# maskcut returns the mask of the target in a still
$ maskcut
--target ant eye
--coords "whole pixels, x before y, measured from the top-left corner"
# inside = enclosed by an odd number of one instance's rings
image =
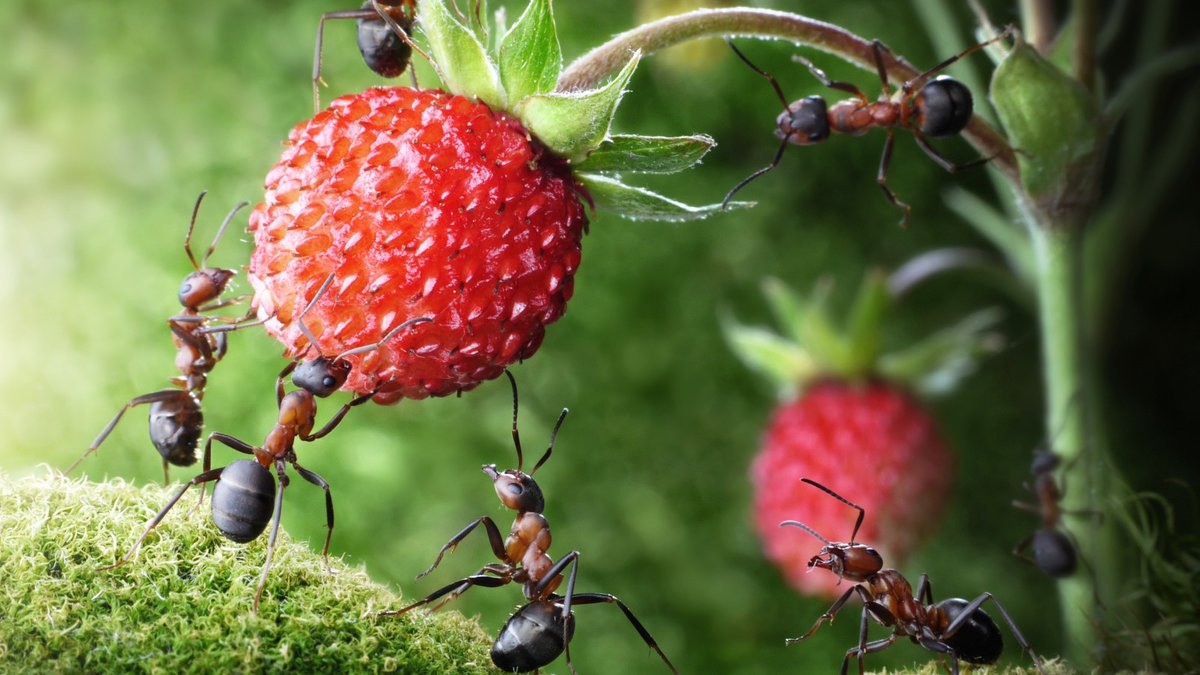
[[[511,483],[506,486],[506,490],[511,494],[515,496],[520,496],[524,491],[523,487],[518,483]]]
[[[322,380],[324,387],[334,387],[337,383],[336,379],[331,376],[327,376]]]

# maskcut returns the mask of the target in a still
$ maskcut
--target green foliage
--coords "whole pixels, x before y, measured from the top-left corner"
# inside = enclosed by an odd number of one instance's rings
[[[333,559],[331,575],[311,548],[281,533],[259,614],[251,613],[252,600],[265,554],[265,536],[246,546],[224,540],[210,521],[207,509],[190,508],[195,503],[185,497],[143,544],[135,558],[121,568],[100,570],[130,546],[175,488],[135,487],[122,481],[98,484],[51,475],[14,480],[0,473],[0,570],[5,580],[0,599],[0,671],[68,671],[241,672],[281,669],[311,672],[494,673],[488,653],[490,639],[477,624],[452,611],[391,618],[376,617],[379,611],[399,607],[401,599],[368,578],[364,571]]]

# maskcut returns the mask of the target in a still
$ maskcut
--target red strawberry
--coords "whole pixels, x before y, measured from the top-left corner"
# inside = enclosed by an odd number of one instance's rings
[[[755,523],[768,557],[779,566],[791,584],[808,593],[831,596],[844,592],[834,574],[809,574],[808,561],[821,544],[798,529],[779,527],[782,520],[799,520],[832,541],[845,541],[852,535],[856,511],[799,480],[808,477],[863,507],[867,515],[856,539],[877,548],[888,566],[896,566],[937,527],[953,485],[953,457],[937,433],[936,424],[922,406],[901,389],[879,380],[859,385],[831,379],[810,386],[803,395],[775,409],[760,451],[751,465]]]
[[[882,319],[891,301],[881,275],[869,275],[851,312],[848,331],[841,335],[826,313],[824,293],[805,301],[775,282],[767,286],[768,295],[788,337],[761,329],[731,325],[726,330],[735,351],[752,367],[765,373],[778,384],[783,401],[776,409],[750,471],[754,492],[754,519],[767,556],[779,566],[790,584],[807,593],[831,597],[846,591],[834,574],[810,574],[809,560],[821,547],[821,542],[798,528],[780,528],[783,520],[800,521],[830,541],[846,541],[852,536],[857,511],[802,481],[807,477],[864,508],[866,516],[855,540],[878,549],[888,567],[902,567],[904,560],[938,525],[953,487],[954,458],[938,434],[933,418],[910,392],[910,386],[930,391],[951,386],[971,369],[972,357],[993,337],[985,332],[998,319],[996,311],[980,312],[900,353],[878,354]]]
[[[267,178],[266,200],[249,219],[256,245],[249,271],[260,315],[270,316],[266,329],[288,346],[288,357],[304,353],[308,342],[291,318],[309,301],[330,271],[337,281],[303,319],[328,354],[378,341],[389,329],[412,317],[428,316],[434,321],[397,335],[379,349],[358,356],[347,388],[364,394],[381,385],[378,402],[445,395],[470,388],[501,373],[507,365],[531,355],[541,343],[545,326],[560,317],[571,294],[586,219],[577,185],[561,161],[547,155],[515,119],[460,96],[429,90],[378,88],[336,100],[329,109],[292,129],[287,150]]]
[[[587,221],[580,195],[597,207],[632,217],[678,219],[704,217],[720,206],[691,207],[619,181],[623,172],[671,173],[693,166],[713,144],[707,137],[609,136],[610,121],[638,61],[636,54],[613,80],[591,91],[560,92],[555,89],[562,63],[550,3],[533,1],[499,41],[490,40],[478,17],[467,20],[443,0],[418,0],[416,12],[437,72],[452,93],[382,87],[336,100],[329,109],[293,128],[286,151],[266,180],[266,198],[250,218],[256,246],[250,268],[256,306],[269,332],[285,344],[288,356],[317,355],[294,320],[331,272],[337,280],[303,319],[326,355],[369,345],[406,320],[425,316],[432,320],[388,340],[381,348],[349,357],[354,368],[345,388],[361,393],[376,391],[379,403],[466,391],[537,351],[547,326],[563,314],[580,260],[580,241]]]

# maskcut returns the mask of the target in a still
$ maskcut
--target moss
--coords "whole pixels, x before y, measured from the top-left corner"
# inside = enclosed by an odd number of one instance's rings
[[[136,487],[120,481],[98,484],[51,475],[12,479],[0,473],[0,651],[0,671],[51,671],[238,672],[283,669],[323,672],[372,671],[423,673],[494,673],[488,654],[490,640],[477,623],[453,611],[377,619],[378,610],[397,607],[401,600],[358,569],[332,559],[333,576],[327,572],[319,554],[281,532],[259,614],[250,610],[266,550],[266,536],[246,546],[226,541],[211,524],[207,508],[195,510],[193,494],[186,495],[127,565],[111,570],[99,570],[125,552],[176,487]]]
[[[901,669],[876,671],[871,675],[944,675],[949,672],[948,668],[940,661],[935,660]],[[985,673],[989,675],[1039,675],[1038,669],[1032,666],[988,667],[970,667],[963,664],[962,672]],[[1044,663],[1042,673],[1046,675],[1076,675],[1078,671],[1073,669],[1061,660],[1051,660]]]

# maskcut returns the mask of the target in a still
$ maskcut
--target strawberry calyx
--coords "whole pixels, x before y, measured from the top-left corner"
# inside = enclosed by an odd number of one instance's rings
[[[427,40],[434,66],[448,91],[479,100],[494,110],[510,113],[553,155],[566,161],[595,208],[633,219],[688,220],[703,218],[722,210],[722,204],[690,206],[640,187],[627,185],[621,176],[628,173],[674,173],[693,167],[716,143],[705,134],[672,137],[611,134],[612,120],[640,59],[640,52],[632,52],[624,67],[608,82],[590,90],[566,92],[556,89],[563,64],[551,0],[531,0],[512,27],[488,26],[486,2],[466,17],[442,0],[419,0],[417,9],[418,25]],[[754,205],[748,202],[733,202],[727,208],[743,208]]]
[[[808,297],[800,295],[775,278],[763,280],[763,291],[782,332],[759,326],[742,325],[730,319],[724,321],[724,331],[734,354],[776,386],[781,399],[793,399],[818,382],[829,380],[865,383],[876,379],[901,384],[923,395],[947,394],[976,369],[981,358],[998,350],[1004,341],[994,329],[1004,316],[999,308],[982,309],[911,344],[891,351],[883,350],[884,325],[897,299],[889,292],[888,277],[876,269],[866,274],[844,320],[839,323],[830,312],[829,301],[833,284],[823,279]]]

